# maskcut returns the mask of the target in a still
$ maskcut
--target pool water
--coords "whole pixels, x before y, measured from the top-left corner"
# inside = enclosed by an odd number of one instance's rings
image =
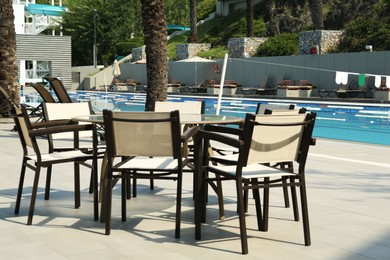
[[[343,103],[329,102],[273,100],[232,98],[223,98],[221,103],[220,114],[223,115],[238,116],[244,118],[246,113],[255,113],[258,102],[267,103],[284,103],[295,104],[296,108],[304,107],[309,111],[318,113],[313,135],[317,137],[343,140],[376,144],[385,145],[390,145],[390,105],[380,104]],[[69,93],[72,99],[76,101],[84,101],[91,100],[93,106],[95,110],[101,110],[105,108],[126,111],[143,111],[145,102],[145,94],[133,93],[115,93],[96,92],[78,91]],[[204,100],[206,105],[206,114],[215,114],[217,105],[217,97],[179,96],[168,96],[169,101],[185,102],[197,100]]]

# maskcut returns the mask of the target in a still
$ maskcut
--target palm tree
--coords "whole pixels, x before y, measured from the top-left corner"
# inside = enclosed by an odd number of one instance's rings
[[[155,101],[165,101],[167,97],[168,69],[167,46],[167,35],[164,0],[142,0],[142,19],[144,38],[146,56],[147,82],[147,94],[145,108],[146,111],[154,111],[154,107]]]
[[[12,98],[13,98],[17,104],[19,101],[17,83],[17,76],[16,53],[16,36],[14,22],[14,16],[13,11],[12,0],[0,0],[0,5],[2,9],[0,13],[0,57],[1,55],[0,64],[0,86],[7,90]],[[0,111],[1,114],[9,114],[9,109],[5,109],[5,111]],[[0,102],[4,103],[7,101],[3,99]]]
[[[198,42],[197,27],[197,8],[196,10],[197,1],[195,0],[189,0],[190,2],[190,35],[188,41],[188,42],[192,43],[196,43]]]
[[[324,20],[322,8],[322,0],[312,0],[311,3],[311,11],[312,21],[316,29],[322,29],[324,26]]]
[[[247,24],[247,37],[252,37],[254,36],[253,29],[253,0],[246,0],[247,10],[246,20]]]

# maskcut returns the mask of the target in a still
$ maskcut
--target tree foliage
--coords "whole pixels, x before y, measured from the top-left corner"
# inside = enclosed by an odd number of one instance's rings
[[[132,39],[132,37],[141,35],[142,29],[140,15],[140,4],[138,0],[130,0],[126,1],[116,0],[68,0],[64,3],[70,11],[63,13],[63,20],[64,34],[72,36],[72,62],[74,66],[85,65],[91,64],[93,59],[92,47],[93,45],[94,26],[93,21],[94,9],[96,9],[97,21],[96,19],[97,37],[97,52],[98,64],[108,64],[112,63],[116,54],[115,44],[119,42],[123,42]]]
[[[269,38],[267,41],[259,46],[256,56],[278,56],[297,55],[298,53],[299,38],[298,34],[292,33],[285,33],[278,36]]]
[[[344,37],[340,43],[339,50],[343,52],[349,52],[364,51],[366,45],[373,45],[374,50],[378,51],[383,50],[390,50],[390,44],[388,40],[390,37],[390,27],[389,23],[381,20],[375,19],[368,19],[364,17],[360,17],[348,24],[346,28]]]

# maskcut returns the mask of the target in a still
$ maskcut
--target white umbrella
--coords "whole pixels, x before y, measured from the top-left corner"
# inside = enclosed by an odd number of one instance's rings
[[[215,63],[216,61],[204,58],[198,56],[194,56],[189,58],[177,61],[178,62],[193,62],[195,65],[195,85],[197,85],[197,63],[209,62],[210,63]]]
[[[117,77],[121,75],[121,71],[120,68],[118,61],[115,59],[113,66],[114,68],[113,73],[114,77]]]

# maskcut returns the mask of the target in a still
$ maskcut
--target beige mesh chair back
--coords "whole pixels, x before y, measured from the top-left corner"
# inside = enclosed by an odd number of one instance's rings
[[[196,239],[201,239],[201,229],[202,223],[206,223],[206,213],[207,183],[216,179],[208,176],[213,173],[222,181],[232,180],[236,182],[237,206],[239,218],[241,245],[242,254],[248,254],[248,248],[245,214],[245,200],[244,195],[245,191],[252,190],[256,208],[258,231],[268,231],[269,200],[269,188],[291,187],[293,196],[296,197],[296,188],[299,188],[300,194],[305,246],[311,245],[305,178],[305,168],[309,147],[313,142],[312,135],[315,119],[315,113],[308,113],[285,116],[261,115],[247,115],[241,135],[242,140],[232,139],[214,132],[204,131],[199,131],[195,139],[195,152],[204,155],[197,158],[196,163],[200,186],[196,195],[195,210],[195,231]],[[208,151],[202,147],[208,147],[209,140],[217,140],[238,148],[239,152],[238,162],[230,165],[215,165],[210,163]],[[289,171],[276,167],[268,166],[269,162],[282,162],[285,161],[292,161],[298,164],[297,171]],[[260,189],[263,189],[263,204],[260,203]],[[285,232],[295,232],[293,228]]]
[[[269,104],[259,103],[257,105],[256,114],[265,114],[266,112],[266,110],[293,110],[295,107],[295,105],[291,104],[273,103]]]
[[[267,126],[255,127],[253,131],[252,138],[247,163],[273,163],[291,161],[296,161],[297,159],[299,149],[300,141],[302,137],[302,125],[293,125],[288,127],[272,126]],[[295,115],[257,115],[256,118],[256,122],[263,124],[277,124],[300,123],[305,120],[306,114],[297,114]]]
[[[90,102],[81,102],[79,103],[44,103],[44,110],[45,120],[49,121],[52,120],[69,120],[74,117],[87,115],[94,114]],[[73,135],[70,133],[60,133],[58,134],[53,134],[51,138],[56,139],[73,138]],[[79,137],[92,137],[92,132],[82,132]],[[85,124],[87,123],[80,122],[80,124]]]
[[[200,101],[180,102],[171,102],[167,101],[167,102],[156,101],[155,104],[155,112],[168,112],[173,111],[178,109],[181,114],[203,114],[205,109],[205,105],[204,101]]]
[[[112,148],[109,153],[112,157],[125,156],[173,156],[173,148],[172,123],[170,119],[170,112],[112,112],[112,124],[110,124],[110,138],[106,141],[111,143],[109,148]],[[182,135],[179,131],[178,136]],[[180,126],[180,122],[178,122],[178,126]]]
[[[180,236],[181,201],[182,177],[183,167],[187,165],[188,159],[182,156],[182,141],[185,142],[191,135],[186,136],[181,134],[179,111],[165,112],[117,112],[105,110],[103,111],[105,130],[105,136],[107,147],[107,175],[105,179],[105,187],[107,187],[105,192],[106,212],[106,235],[110,234],[111,228],[112,180],[120,178],[122,181],[122,221],[126,221],[126,207],[127,181],[131,179],[156,179],[175,180],[177,184],[176,193],[176,213],[175,238],[181,237]],[[127,158],[118,163],[114,162],[116,157]]]
[[[40,174],[42,168],[47,168],[46,185],[44,198],[48,201],[50,192],[50,182],[52,165],[56,164],[74,162],[74,168],[75,208],[80,208],[80,164],[93,169],[93,180],[97,180],[97,162],[92,154],[86,154],[78,149],[77,133],[81,131],[88,131],[95,130],[94,125],[65,125],[62,123],[47,122],[42,122],[32,125],[29,118],[25,105],[21,105],[21,109],[15,108],[13,109],[15,123],[23,149],[23,157],[22,164],[15,208],[15,214],[19,214],[22,197],[24,182],[27,168],[34,171],[34,179],[32,187],[30,203],[28,214],[27,224],[31,225],[32,223],[38,189]],[[70,132],[74,134],[73,150],[58,152],[48,151],[50,152],[41,152],[47,150],[47,147],[40,148],[41,142],[37,142],[37,137],[45,137],[48,135],[61,132]],[[94,200],[94,219],[98,220],[97,182],[93,182]],[[86,161],[90,161],[93,163],[87,164]]]

